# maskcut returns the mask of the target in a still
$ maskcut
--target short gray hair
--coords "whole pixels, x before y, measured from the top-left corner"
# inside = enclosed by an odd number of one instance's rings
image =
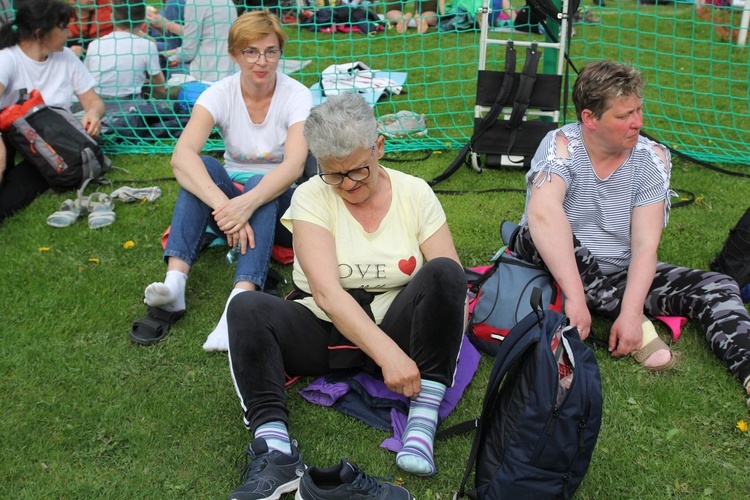
[[[623,63],[607,60],[587,64],[579,74],[574,85],[572,96],[579,122],[583,109],[589,109],[598,120],[609,108],[612,104],[612,100],[616,98],[633,96],[642,97],[644,81],[641,73],[633,67]]]
[[[312,109],[304,127],[304,135],[308,143],[311,153],[319,160],[326,160],[331,158],[340,159],[346,158],[359,148],[369,148],[374,145],[378,138],[377,123],[372,109],[362,96],[353,92],[344,92],[337,95],[329,97],[325,102]]]

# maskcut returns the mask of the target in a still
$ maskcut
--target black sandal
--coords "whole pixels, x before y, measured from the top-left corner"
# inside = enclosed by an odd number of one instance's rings
[[[162,340],[168,333],[172,325],[181,319],[185,314],[185,310],[170,312],[157,307],[148,307],[148,314],[142,318],[135,321],[129,333],[130,339],[134,342],[145,345],[153,344]]]

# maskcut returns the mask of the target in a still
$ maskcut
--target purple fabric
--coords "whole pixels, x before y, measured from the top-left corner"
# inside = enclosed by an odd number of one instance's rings
[[[391,410],[391,426],[393,430],[393,436],[383,441],[380,446],[391,451],[398,452],[402,447],[402,435],[405,428],[408,415],[399,409],[399,407],[408,407],[409,399],[388,389],[382,380],[378,380],[366,373],[361,372],[351,377],[358,383],[374,398],[398,401],[402,402]],[[446,418],[456,406],[464,391],[476,372],[481,355],[464,335],[455,374],[453,387],[448,388],[439,409],[439,416],[441,420]],[[302,397],[312,403],[335,408],[336,402],[351,391],[350,385],[346,382],[331,383],[326,381],[325,377],[318,377],[309,386],[299,392]],[[367,419],[360,419],[368,423]]]
[[[298,392],[311,403],[329,407],[334,405],[336,401],[350,391],[350,386],[345,382],[330,383],[323,377],[318,377],[306,388]]]

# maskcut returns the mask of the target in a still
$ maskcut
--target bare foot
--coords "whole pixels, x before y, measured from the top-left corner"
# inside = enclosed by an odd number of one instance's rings
[[[656,351],[647,358],[642,364],[643,367],[652,369],[662,367],[666,365],[671,361],[673,353],[668,349],[662,349]]]
[[[405,29],[405,24],[403,20],[400,20],[396,22],[396,29],[397,33],[402,34],[404,33]]]
[[[640,349],[633,353],[634,359],[645,368],[657,372],[671,369],[675,363],[674,355],[668,347],[658,336],[652,323],[644,316],[642,319],[643,343]]]

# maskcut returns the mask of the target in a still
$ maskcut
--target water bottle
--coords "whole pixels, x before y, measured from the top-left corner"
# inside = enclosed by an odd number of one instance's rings
[[[226,259],[229,264],[234,264],[237,260],[239,256],[241,251],[241,247],[238,243],[237,246],[230,249],[226,255]]]

